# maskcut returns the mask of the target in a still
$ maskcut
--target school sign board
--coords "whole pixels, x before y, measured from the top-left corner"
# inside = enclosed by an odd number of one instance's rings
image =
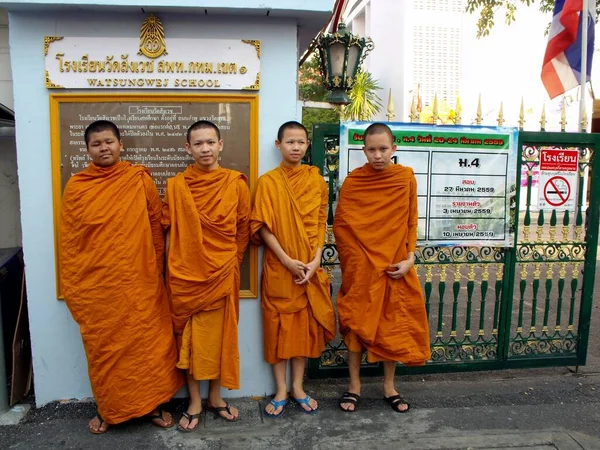
[[[397,123],[388,123],[394,135],[397,149],[392,162],[413,168],[417,182],[419,219],[418,230],[418,241],[421,246],[485,246],[508,247],[514,244],[514,235],[511,231],[510,214],[510,198],[516,194],[517,128],[455,126],[451,127]],[[364,131],[371,123],[349,122],[341,126],[339,179],[341,185],[348,173],[368,162],[363,152]]]

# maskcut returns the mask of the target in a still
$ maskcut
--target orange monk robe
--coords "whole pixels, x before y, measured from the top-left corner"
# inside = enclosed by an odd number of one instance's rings
[[[91,385],[100,415],[108,424],[115,424],[150,413],[159,405],[171,399],[184,382],[175,367],[177,352],[166,291],[162,281],[164,261],[164,238],[161,226],[161,202],[153,181],[147,169],[122,161],[108,168],[102,168],[92,164],[84,171],[71,177],[65,188],[62,205],[60,258],[61,276],[65,300],[75,320],[79,325],[87,358]]]
[[[331,301],[329,279],[320,267],[307,285],[295,285],[292,275],[269,248],[265,247],[261,290],[265,360],[272,364],[295,357],[319,358],[326,345],[335,335],[335,316]],[[317,248],[323,248],[325,236],[328,198],[327,187],[317,168],[306,166],[290,169],[283,164],[260,177],[250,224],[253,241],[260,245],[259,229],[264,226],[274,234],[286,254],[293,259],[308,263],[315,257]]]
[[[187,370],[197,380],[221,379],[221,386],[231,389],[239,389],[239,365],[238,332],[240,276],[239,267],[249,240],[250,195],[245,176],[239,172],[222,168],[208,171],[191,164],[184,172],[168,180],[163,209],[163,226],[171,231],[167,262],[167,280],[171,298],[173,321],[180,345],[178,368]]]
[[[342,274],[342,285],[336,301],[341,331],[349,350],[358,352],[366,348],[368,361],[397,361],[409,365],[423,365],[430,357],[430,346],[428,324],[421,287],[414,267],[403,277],[397,280],[390,278],[385,272],[398,270],[388,266],[407,259],[408,253],[415,251],[417,236],[418,213],[416,180],[412,169],[398,165],[391,165],[382,172],[376,171],[367,163],[349,174],[342,186],[334,222],[334,233],[341,262]]]

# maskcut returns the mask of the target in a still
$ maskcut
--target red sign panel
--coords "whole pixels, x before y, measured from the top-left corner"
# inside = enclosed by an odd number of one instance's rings
[[[545,171],[577,172],[578,168],[578,162],[579,150],[560,150],[542,149],[540,157],[540,170]]]

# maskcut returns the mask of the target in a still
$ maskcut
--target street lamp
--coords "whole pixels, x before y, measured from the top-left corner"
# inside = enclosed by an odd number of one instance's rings
[[[325,34],[320,36],[317,42],[321,63],[321,69],[324,85],[327,90],[331,91],[328,101],[334,104],[348,104],[350,101],[346,93],[352,88],[356,75],[363,60],[374,47],[372,40],[359,37],[349,32],[344,23],[339,23],[337,32],[333,34]]]

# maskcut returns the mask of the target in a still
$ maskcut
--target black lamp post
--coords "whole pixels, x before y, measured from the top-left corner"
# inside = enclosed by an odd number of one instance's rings
[[[321,63],[321,71],[325,88],[331,91],[328,101],[334,104],[346,104],[350,102],[347,93],[353,86],[356,75],[363,60],[374,47],[372,40],[359,37],[349,32],[344,23],[339,23],[337,32],[333,34],[325,34],[320,36],[317,42]]]

